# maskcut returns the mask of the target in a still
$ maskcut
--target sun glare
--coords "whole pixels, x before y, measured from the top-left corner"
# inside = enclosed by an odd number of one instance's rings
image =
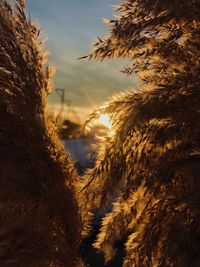
[[[97,119],[97,123],[102,125],[110,129],[111,129],[112,125],[111,124],[110,119],[108,114],[103,114]]]

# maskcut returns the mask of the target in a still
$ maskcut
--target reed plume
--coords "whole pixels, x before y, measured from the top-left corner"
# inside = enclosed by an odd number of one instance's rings
[[[45,109],[47,96],[51,90],[51,70],[45,63],[46,56],[40,36],[40,28],[30,19],[26,18],[25,11],[25,2],[21,0],[12,1],[0,0],[0,215],[0,266],[5,267],[74,267],[80,265],[76,253],[79,242],[80,218],[74,190],[74,184],[77,178],[70,156],[65,151],[57,135],[56,129],[48,122]]]
[[[104,252],[107,262],[115,256],[117,242],[122,239],[126,254],[123,267],[200,267],[200,258],[198,252],[200,248],[200,229],[199,225],[200,215],[199,207],[200,195],[200,128],[199,111],[200,95],[199,91],[200,85],[199,73],[200,69],[200,1],[166,0],[122,0],[117,8],[118,14],[116,19],[107,21],[110,27],[108,36],[98,39],[93,52],[87,57],[90,59],[103,60],[107,58],[120,57],[128,58],[130,63],[123,71],[128,74],[136,72],[141,76],[142,86],[138,89],[133,89],[114,96],[103,107],[91,114],[89,121],[104,113],[109,114],[113,128],[112,135],[105,138],[105,146],[101,149],[94,169],[89,171],[85,176],[85,182],[83,186],[83,201],[85,214],[103,208],[113,201],[113,196],[119,195],[115,201],[112,212],[108,213],[103,220],[100,232],[94,246]]]

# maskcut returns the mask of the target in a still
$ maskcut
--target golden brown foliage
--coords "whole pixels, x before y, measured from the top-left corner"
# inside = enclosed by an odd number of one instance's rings
[[[110,260],[115,254],[114,248],[116,241],[126,238],[125,246],[126,254],[123,267],[195,267],[200,266],[200,258],[198,252],[200,248],[200,229],[199,225],[200,215],[199,207],[200,195],[200,122],[199,117],[200,89],[200,1],[166,0],[122,0],[117,9],[119,13],[117,19],[109,21],[110,27],[109,36],[98,40],[94,52],[88,57],[99,60],[122,56],[131,59],[131,65],[125,69],[126,73],[138,72],[143,82],[143,87],[138,90],[131,90],[115,96],[102,108],[91,114],[91,119],[98,117],[100,113],[106,113],[110,115],[114,130],[112,135],[105,140],[105,146],[100,153],[94,169],[87,174],[83,192],[83,200],[86,204],[85,212],[102,208],[112,200],[116,192],[120,192],[112,211],[103,220],[101,231],[96,240],[95,247],[104,251],[106,261]]]
[[[57,137],[56,130],[47,122],[45,112],[46,98],[50,90],[50,82],[51,70],[44,66],[45,60],[45,55],[39,38],[40,30],[31,20],[26,18],[24,11],[24,0],[9,1],[0,0],[0,215],[0,267],[72,267],[78,266],[78,260],[75,255],[79,241],[79,233],[80,221],[73,186],[77,178],[69,155],[65,153],[64,149]]]

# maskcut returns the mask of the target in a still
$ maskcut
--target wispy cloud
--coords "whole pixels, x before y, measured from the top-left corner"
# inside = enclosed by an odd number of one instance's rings
[[[46,45],[50,54],[50,61],[55,65],[57,69],[54,81],[55,87],[66,88],[66,97],[71,100],[73,107],[79,107],[83,110],[94,108],[103,102],[114,93],[124,89],[136,86],[138,80],[134,77],[127,77],[121,74],[120,70],[125,62],[119,61],[98,63],[79,60],[77,58],[89,53],[92,44],[98,35],[103,35],[106,30],[105,25],[102,24],[101,17],[112,17],[112,5],[118,4],[118,0],[67,0],[29,0],[28,5],[27,12],[41,24],[47,40]],[[49,98],[49,103],[51,107],[59,105],[60,98],[54,93]]]

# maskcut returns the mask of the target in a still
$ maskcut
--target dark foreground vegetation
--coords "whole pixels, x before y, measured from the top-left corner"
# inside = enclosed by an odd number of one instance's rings
[[[199,91],[200,83],[199,75],[200,69],[200,1],[166,0],[122,0],[118,8],[119,16],[114,20],[108,21],[110,28],[109,35],[104,38],[99,38],[95,46],[95,51],[87,58],[99,60],[116,57],[124,57],[130,59],[130,65],[124,69],[125,73],[130,74],[136,72],[140,75],[143,85],[138,90],[130,90],[115,96],[108,101],[107,105],[92,114],[91,118],[97,117],[99,113],[106,113],[110,115],[114,130],[112,135],[105,140],[105,147],[100,152],[95,168],[88,173],[84,192],[85,206],[88,211],[101,209],[111,201],[114,193],[119,196],[114,205],[113,211],[105,216],[100,232],[94,245],[103,252],[107,261],[115,257],[115,244],[120,240],[124,240],[125,254],[123,267],[145,267],[149,266],[158,267],[177,267],[200,266],[200,257],[198,252],[200,247],[200,230],[198,222],[200,218],[199,208],[200,194],[200,128],[199,111],[200,95]]]
[[[0,266],[5,267],[67,267],[74,267],[79,265],[77,257],[77,250],[80,238],[80,218],[73,185],[77,178],[70,156],[66,153],[57,136],[56,129],[46,120],[46,98],[51,88],[50,82],[51,70],[44,65],[45,59],[45,54],[38,39],[40,31],[31,20],[26,19],[24,12],[24,1],[8,1],[0,0],[0,212],[1,216],[0,223]],[[16,5],[11,7],[9,2]]]

